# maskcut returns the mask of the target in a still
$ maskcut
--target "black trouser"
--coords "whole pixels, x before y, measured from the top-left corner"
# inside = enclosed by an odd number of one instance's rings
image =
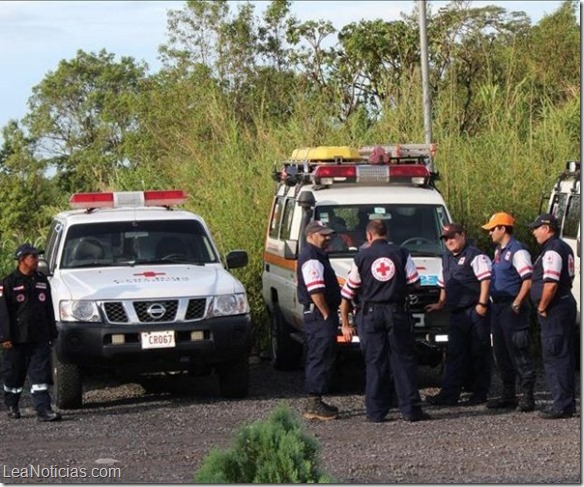
[[[4,389],[6,405],[16,407],[18,403],[27,374],[31,385],[31,397],[36,410],[40,411],[50,408],[50,397],[48,388],[51,381],[50,346],[48,342],[39,343],[13,344],[12,348],[4,349],[1,369],[1,373]]]
[[[493,338],[493,352],[503,385],[503,394],[512,398],[515,394],[516,377],[519,376],[521,391],[531,391],[535,382],[536,372],[533,359],[529,349],[530,337],[527,305],[523,305],[517,314],[511,307],[512,301],[506,302],[494,302],[491,307],[491,322]]]
[[[402,304],[389,304],[365,304],[359,316],[359,324],[364,341],[362,349],[364,354],[366,369],[366,382],[365,401],[367,416],[374,420],[382,420],[388,414],[391,404],[392,387],[391,380],[393,371],[393,379],[398,398],[399,411],[405,415],[410,415],[419,411],[421,401],[416,383],[417,365],[417,358],[415,348],[415,338],[410,317],[405,311]]]
[[[312,395],[320,395],[328,393],[330,391],[335,371],[336,355],[336,339],[338,332],[339,321],[337,311],[332,311],[327,321],[324,319],[318,310],[313,311],[308,311],[304,313],[304,330],[306,341],[305,386],[305,393]]]
[[[458,400],[460,396],[464,379],[470,367],[473,396],[482,399],[486,399],[490,385],[490,374],[491,354],[490,337],[489,314],[483,317],[476,313],[475,306],[465,308],[452,311],[450,316],[446,364],[441,394],[445,398],[451,400]]]
[[[577,309],[575,300],[571,294],[558,300],[547,309],[547,317],[538,316],[539,323],[541,328],[541,338],[543,362],[547,380],[552,396],[554,410],[560,412],[575,412],[575,372],[574,329]]]

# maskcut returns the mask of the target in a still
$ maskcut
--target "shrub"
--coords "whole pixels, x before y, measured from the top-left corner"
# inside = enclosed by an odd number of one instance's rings
[[[319,469],[318,454],[320,448],[316,439],[306,434],[297,415],[285,406],[278,406],[267,420],[259,421],[243,427],[238,432],[233,446],[227,450],[213,449],[205,459],[195,477],[196,483],[331,483],[332,479]]]

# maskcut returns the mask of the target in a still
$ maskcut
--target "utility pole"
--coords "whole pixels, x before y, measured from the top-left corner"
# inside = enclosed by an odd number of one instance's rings
[[[425,143],[428,144],[432,143],[431,103],[431,98],[429,86],[428,64],[428,48],[426,24],[426,4],[425,0],[418,0],[419,12],[419,24],[421,55],[421,67],[423,91],[424,121]]]

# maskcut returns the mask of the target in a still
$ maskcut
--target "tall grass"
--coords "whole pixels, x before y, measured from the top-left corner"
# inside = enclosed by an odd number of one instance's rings
[[[319,145],[353,145],[381,143],[411,143],[424,141],[421,95],[416,91],[419,84],[412,82],[411,90],[398,106],[387,105],[383,116],[373,124],[362,123],[362,114],[357,113],[343,124],[330,117],[328,101],[313,97],[308,104],[300,93],[287,122],[274,123],[261,113],[250,114],[253,124],[242,125],[226,99],[207,89],[198,99],[172,106],[172,117],[152,128],[153,140],[160,140],[157,160],[129,173],[118,172],[112,179],[114,189],[138,189],[170,185],[187,191],[191,197],[186,207],[202,215],[208,224],[222,253],[235,249],[246,249],[250,257],[250,266],[234,272],[248,290],[254,325],[254,342],[258,350],[267,346],[268,324],[261,293],[263,246],[275,183],[271,179],[272,171],[294,148]],[[438,144],[437,167],[441,175],[438,185],[448,204],[453,217],[467,226],[470,235],[486,250],[491,245],[480,227],[495,211],[508,211],[517,218],[517,236],[528,244],[532,240],[524,225],[538,213],[542,191],[548,190],[568,159],[577,158],[579,153],[579,99],[577,94],[561,108],[539,99],[536,110],[528,83],[521,83],[517,88],[504,91],[489,85],[483,86],[479,94],[482,129],[471,136],[459,134],[459,103],[455,86],[433,102],[433,138]],[[155,110],[151,103],[147,109]]]
[[[250,266],[233,271],[248,290],[254,325],[254,342],[257,350],[266,347],[268,342],[268,322],[261,291],[264,238],[275,184],[271,177],[272,171],[294,148],[319,145],[350,145],[419,142],[424,140],[421,96],[412,80],[411,87],[399,106],[387,106],[382,117],[372,124],[363,123],[363,114],[358,112],[342,124],[331,118],[328,100],[312,97],[308,103],[300,93],[287,122],[274,123],[260,112],[251,114],[252,124],[243,126],[225,98],[205,87],[204,97],[192,95],[169,108],[169,100],[163,99],[158,110],[167,116],[151,126],[151,136],[157,149],[156,158],[141,165],[134,171],[120,171],[112,175],[110,185],[113,190],[135,190],[173,187],[185,189],[190,196],[187,208],[202,215],[208,224],[223,255],[233,249],[246,249],[250,257]],[[460,108],[455,87],[443,93],[433,103],[433,137],[439,146],[436,164],[441,176],[438,186],[447,202],[453,218],[466,225],[469,235],[485,250],[490,248],[489,238],[479,227],[496,211],[508,211],[517,218],[516,235],[535,250],[532,238],[524,225],[539,212],[542,193],[548,191],[567,160],[577,158],[579,153],[580,103],[577,92],[567,103],[559,107],[546,100],[534,100],[528,83],[520,83],[516,88],[504,91],[485,84],[480,91],[482,129],[473,136],[458,133]],[[4,275],[14,268],[13,251],[21,243],[26,240],[42,247],[43,234],[29,236],[15,232],[4,236],[0,249],[0,265]],[[53,214],[64,207],[64,199],[48,209]],[[156,107],[150,102],[147,109],[156,111]],[[186,96],[187,90],[180,90],[180,96]]]

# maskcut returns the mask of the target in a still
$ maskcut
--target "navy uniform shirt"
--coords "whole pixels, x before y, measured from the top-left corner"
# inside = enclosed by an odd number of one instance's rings
[[[329,257],[325,251],[307,242],[299,256],[297,266],[297,280],[298,284],[297,289],[298,301],[304,305],[312,304],[311,294],[318,293],[324,293],[325,300],[331,312],[336,312],[340,304],[341,299],[340,294],[340,287],[335,273],[330,263]]]
[[[55,320],[49,283],[46,276],[36,271],[31,276],[26,276],[17,269],[3,279],[0,291],[0,341],[9,340],[13,343],[35,343],[53,340],[57,335]]]
[[[552,301],[552,304],[558,299],[571,293],[572,283],[575,274],[574,267],[574,257],[573,252],[569,245],[555,235],[544,243],[541,254],[539,255],[534,264],[530,296],[533,302],[538,303],[542,297],[543,287],[545,282],[554,282],[558,283],[558,288]]]
[[[492,276],[490,286],[490,295],[494,298],[515,298],[519,292],[523,281],[531,278],[533,270],[530,254],[519,241],[512,237],[505,247],[497,246],[494,256],[494,261],[492,265]]]
[[[343,297],[351,301],[359,294],[359,301],[365,303],[385,303],[390,302],[403,303],[408,293],[408,285],[413,284],[419,280],[419,276],[415,264],[407,250],[384,239],[377,239],[372,242],[370,246],[359,251],[355,257],[347,279],[341,291]]]
[[[439,287],[445,289],[446,295],[446,306],[452,309],[458,309],[473,306],[478,303],[480,295],[480,285],[481,281],[491,278],[491,261],[488,256],[475,247],[467,243],[460,253],[455,256],[450,251],[446,251],[442,257],[442,268],[439,274],[438,283]]]

